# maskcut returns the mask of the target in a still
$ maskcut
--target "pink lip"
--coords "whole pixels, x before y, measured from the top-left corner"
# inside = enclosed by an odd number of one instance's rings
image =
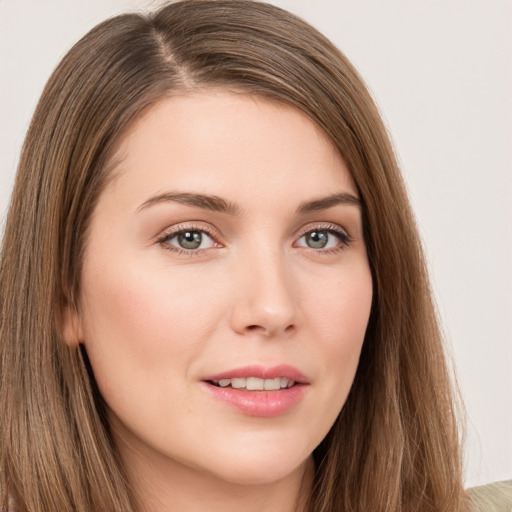
[[[274,417],[284,414],[298,404],[304,396],[309,383],[305,375],[295,368],[288,365],[282,365],[271,367],[264,367],[256,365],[226,371],[203,379],[203,384],[212,395],[219,400],[249,416],[266,417]],[[295,385],[289,388],[272,391],[250,391],[228,387],[223,388],[216,386],[207,381],[218,381],[222,379],[239,378],[246,378],[255,377],[265,379],[284,377],[295,381]]]
[[[241,378],[254,377],[264,379],[272,379],[280,377],[285,377],[301,384],[308,384],[308,380],[306,376],[297,369],[289,365],[281,365],[270,367],[264,367],[260,365],[251,365],[249,366],[243,367],[226,371],[218,374],[206,377],[201,380],[208,381],[218,381],[222,379]]]

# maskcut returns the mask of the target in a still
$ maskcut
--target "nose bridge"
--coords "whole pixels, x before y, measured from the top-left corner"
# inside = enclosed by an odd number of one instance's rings
[[[247,256],[240,259],[238,272],[242,274],[238,280],[241,285],[238,291],[233,313],[233,327],[239,332],[257,331],[270,336],[285,332],[290,332],[297,327],[299,316],[297,297],[294,291],[293,281],[285,253],[277,247],[269,244],[261,245],[257,248],[253,248]]]

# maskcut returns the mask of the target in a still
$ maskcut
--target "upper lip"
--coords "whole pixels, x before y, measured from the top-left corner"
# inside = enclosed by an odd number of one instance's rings
[[[242,378],[254,377],[264,379],[272,379],[285,377],[294,381],[297,383],[305,384],[309,383],[307,377],[299,370],[292,366],[283,364],[269,367],[258,365],[250,365],[229,370],[213,375],[208,376],[203,379],[205,381],[218,381],[223,379]]]

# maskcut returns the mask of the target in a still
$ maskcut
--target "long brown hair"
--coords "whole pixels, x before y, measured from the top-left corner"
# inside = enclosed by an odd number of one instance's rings
[[[18,512],[59,510],[125,512],[137,510],[105,418],[105,408],[84,354],[62,342],[59,317],[64,307],[75,307],[79,300],[82,257],[90,217],[98,197],[110,176],[109,169],[118,139],[134,119],[165,96],[202,88],[232,89],[286,103],[308,115],[326,133],[347,163],[362,199],[365,236],[374,285],[374,301],[358,370],[348,399],[330,432],[314,453],[317,470],[308,512],[371,511],[462,511],[464,503],[454,401],[420,241],[394,154],[380,116],[359,75],[343,54],[307,23],[276,7],[247,0],[191,0],[169,4],[151,15],[127,14],[112,18],[93,29],[70,50],[52,75],[42,95],[25,140],[5,230],[0,266],[0,409],[2,413],[0,441],[0,508],[7,510],[9,498]]]

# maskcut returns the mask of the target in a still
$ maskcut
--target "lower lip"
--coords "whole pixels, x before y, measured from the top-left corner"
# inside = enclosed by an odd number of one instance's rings
[[[300,402],[304,396],[307,385],[303,384],[296,384],[291,387],[273,391],[250,391],[228,387],[223,388],[204,382],[209,392],[213,394],[219,400],[239,410],[243,413],[249,416],[266,417],[275,417],[284,414],[290,410]]]

